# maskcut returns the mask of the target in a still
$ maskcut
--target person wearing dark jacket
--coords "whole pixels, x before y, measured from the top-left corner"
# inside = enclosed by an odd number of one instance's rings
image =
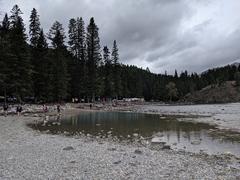
[[[8,105],[6,104],[3,105],[4,114],[5,118],[7,115]]]

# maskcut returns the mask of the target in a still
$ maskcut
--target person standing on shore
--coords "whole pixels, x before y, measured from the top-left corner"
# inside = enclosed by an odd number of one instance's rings
[[[4,103],[3,107],[4,113],[5,118],[6,117],[8,112],[7,113],[8,107],[9,106],[5,103]]]
[[[57,110],[59,116],[61,113],[61,109],[60,104],[57,105]]]
[[[48,108],[44,103],[43,105],[43,112],[46,113],[48,112]]]
[[[19,117],[22,111],[22,106],[20,105],[18,105],[16,109],[16,111],[18,115]]]

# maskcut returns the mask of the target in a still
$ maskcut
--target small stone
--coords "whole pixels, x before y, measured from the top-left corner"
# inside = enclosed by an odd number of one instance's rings
[[[201,141],[192,141],[191,144],[194,145],[200,145],[201,143]]]
[[[63,150],[68,151],[75,149],[71,146],[66,146],[68,147],[63,148]]]
[[[161,141],[161,138],[157,137],[153,137],[155,138],[152,138],[151,142],[154,143],[161,143],[162,139]]]
[[[138,150],[134,150],[136,151],[133,153],[138,154],[142,154],[142,151]]]
[[[109,151],[116,151],[116,148],[108,148]]]
[[[168,145],[164,145],[162,149],[165,150],[170,150],[172,148]]]
[[[33,117],[39,117],[39,115],[38,114],[34,114]]]
[[[119,161],[114,162],[113,164],[117,164],[116,165],[121,163],[120,159]]]
[[[133,135],[134,137],[138,137],[138,133],[134,133]]]

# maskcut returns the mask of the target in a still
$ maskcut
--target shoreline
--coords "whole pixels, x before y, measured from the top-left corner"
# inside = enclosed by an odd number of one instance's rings
[[[117,179],[128,178],[132,179],[139,178],[165,178],[169,179],[178,178],[193,178],[198,179],[202,178],[211,179],[216,179],[221,177],[224,179],[233,179],[240,175],[236,165],[238,160],[233,156],[229,155],[218,156],[202,154],[197,154],[182,152],[177,152],[169,150],[162,150],[158,151],[154,150],[134,144],[121,144],[114,142],[104,140],[100,142],[87,137],[71,137],[47,134],[41,133],[33,130],[25,126],[25,123],[38,118],[19,116],[21,117],[8,117],[0,120],[1,135],[0,140],[1,145],[0,150],[1,154],[0,159],[0,178],[7,179],[63,179],[67,178],[78,179],[78,178],[91,179],[95,178],[106,179],[110,178]]]
[[[10,116],[6,117],[0,116],[0,130],[1,134],[0,139],[0,179],[64,179],[68,178],[73,179],[92,179],[96,178],[101,179],[136,179],[140,178],[147,179],[203,179],[236,179],[240,178],[240,158],[229,154],[215,155],[209,155],[202,153],[199,154],[187,152],[179,152],[172,150],[162,150],[150,149],[135,143],[132,144],[116,142],[110,139],[97,139],[85,136],[77,136],[55,135],[35,131],[25,125],[29,122],[39,120],[40,116],[34,117],[34,113],[23,116]],[[66,108],[63,112],[67,115],[71,115],[74,113],[78,113],[86,110],[71,108]]]

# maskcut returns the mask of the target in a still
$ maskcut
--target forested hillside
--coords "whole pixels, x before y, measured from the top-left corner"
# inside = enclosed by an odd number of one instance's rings
[[[60,22],[56,21],[47,33],[41,28],[40,17],[35,9],[31,10],[30,23],[27,31],[22,18],[22,13],[19,7],[15,5],[9,14],[5,15],[0,25],[0,96],[15,97],[20,101],[24,100],[27,97],[34,97],[36,102],[50,102],[69,101],[73,98],[83,99],[86,101],[93,101],[99,99],[118,99],[134,97],[145,98],[145,100],[168,101],[175,101],[180,99],[190,92],[193,92],[211,84],[220,84],[226,81],[232,81],[237,80],[239,86],[240,72],[240,67],[235,65],[209,70],[202,74],[183,72],[179,74],[176,70],[175,75],[159,74],[151,73],[148,68],[145,70],[134,66],[124,65],[119,58],[118,42],[114,39],[112,45],[101,47],[100,42],[99,29],[93,17],[87,25],[81,17],[69,19],[67,34]]]

